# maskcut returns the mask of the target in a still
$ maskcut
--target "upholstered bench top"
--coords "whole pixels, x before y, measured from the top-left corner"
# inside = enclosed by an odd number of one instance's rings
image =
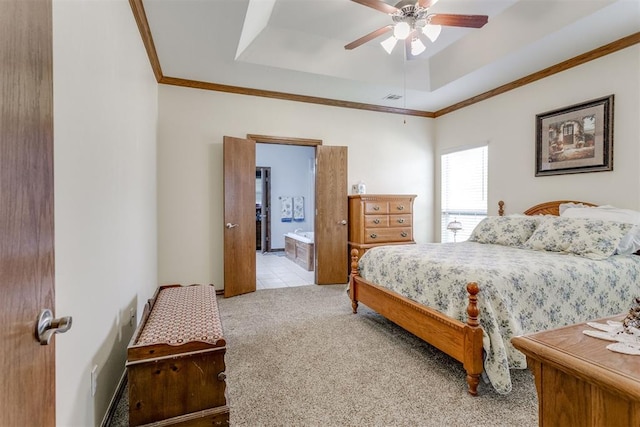
[[[161,289],[157,297],[145,326],[134,345],[148,345],[159,344],[180,345],[194,341],[204,342],[214,344],[223,337],[222,327],[219,316],[215,290],[214,286],[198,285],[182,287],[169,287]]]

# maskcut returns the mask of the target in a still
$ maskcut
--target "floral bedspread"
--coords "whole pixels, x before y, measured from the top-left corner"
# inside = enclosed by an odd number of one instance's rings
[[[390,289],[412,300],[434,308],[452,318],[465,321],[468,301],[466,286],[469,281],[476,281],[480,288],[478,303],[480,311],[480,323],[484,331],[483,346],[485,351],[484,372],[497,392],[503,394],[511,392],[510,368],[525,369],[526,357],[512,346],[510,339],[515,336],[627,312],[635,296],[640,296],[640,255],[616,255],[604,260],[592,260],[578,256],[472,242],[462,242],[376,247],[368,250],[359,262],[360,275],[367,280]]]

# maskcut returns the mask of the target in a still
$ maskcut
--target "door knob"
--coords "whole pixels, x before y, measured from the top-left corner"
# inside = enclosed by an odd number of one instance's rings
[[[339,223],[342,225],[347,225],[347,221],[345,220],[343,220]]]
[[[36,331],[36,335],[41,345],[48,345],[52,337],[55,333],[63,333],[68,331],[72,325],[72,317],[70,316],[58,318],[54,318],[50,309],[45,309],[40,312],[37,320]]]
[[[238,224],[227,223],[226,226],[227,229],[232,229],[230,228],[238,227]]]

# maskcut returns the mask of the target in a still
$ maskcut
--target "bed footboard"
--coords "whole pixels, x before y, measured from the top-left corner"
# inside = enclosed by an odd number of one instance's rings
[[[477,304],[477,295],[480,289],[477,283],[470,282],[467,286],[467,291],[469,295],[469,302],[467,308],[467,323],[451,318],[433,309],[419,304],[409,299],[360,277],[358,267],[358,251],[354,249],[350,252],[352,257],[349,291],[353,312],[357,313],[358,304],[361,302],[388,319],[454,358],[462,363],[467,374],[466,378],[469,394],[476,396],[480,377],[483,369],[483,355],[482,338],[483,332],[478,322],[479,312]]]

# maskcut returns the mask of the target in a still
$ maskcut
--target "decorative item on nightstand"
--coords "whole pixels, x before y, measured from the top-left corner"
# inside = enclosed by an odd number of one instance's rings
[[[454,242],[456,242],[456,235],[458,231],[462,229],[462,224],[456,220],[454,218],[454,221],[450,222],[447,226],[447,230],[452,231],[454,236]]]
[[[640,297],[636,297],[632,306],[627,315],[621,322],[609,320],[605,323],[587,322],[587,325],[597,330],[584,330],[583,334],[608,341],[613,341],[615,342],[606,346],[607,349],[615,352],[633,355],[640,355]]]

